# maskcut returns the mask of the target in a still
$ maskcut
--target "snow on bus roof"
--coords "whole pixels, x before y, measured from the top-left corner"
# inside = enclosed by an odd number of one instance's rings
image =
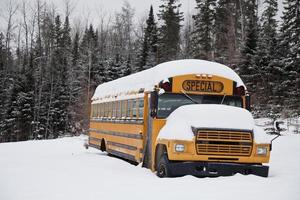
[[[98,86],[92,99],[93,101],[97,101],[103,99],[103,98],[108,99],[112,98],[116,96],[120,97],[123,96],[138,94],[140,90],[148,91],[152,91],[155,85],[156,85],[161,81],[175,76],[187,74],[208,74],[220,76],[226,78],[233,80],[237,82],[237,86],[245,86],[243,82],[237,74],[230,68],[222,64],[214,62],[202,60],[190,59],[183,60],[178,60],[162,63],[154,67],[140,72],[105,83]]]

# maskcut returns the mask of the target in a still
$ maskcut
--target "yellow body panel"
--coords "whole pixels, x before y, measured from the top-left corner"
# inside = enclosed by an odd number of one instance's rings
[[[90,143],[99,146],[101,145],[101,139],[104,139],[106,143],[106,148],[127,154],[135,157],[135,160],[139,162],[141,160],[142,156],[141,152],[143,148],[143,124],[123,124],[104,122],[91,122],[90,125],[90,133],[89,137],[91,138]],[[136,147],[136,150],[132,150],[122,147],[113,145],[109,142],[126,145],[133,147]],[[119,135],[111,135],[103,133],[100,132],[103,130],[107,133],[107,132],[112,133],[118,133]],[[126,135],[130,135],[132,137],[136,136],[136,138],[133,138],[125,137]],[[92,139],[95,138],[100,140],[97,141]],[[124,136],[119,136],[121,135],[119,134],[124,134]]]

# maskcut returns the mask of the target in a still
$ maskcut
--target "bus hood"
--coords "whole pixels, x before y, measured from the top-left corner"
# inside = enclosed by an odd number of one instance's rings
[[[227,129],[249,130],[254,132],[254,138],[257,143],[269,143],[269,138],[266,138],[264,131],[255,126],[253,117],[251,113],[245,109],[231,106],[224,105],[208,104],[196,104],[192,105],[181,106],[177,109],[171,113],[169,117],[167,118],[165,126],[161,130],[158,135],[158,139],[184,140],[193,141],[194,135],[192,131],[192,127],[199,128]]]

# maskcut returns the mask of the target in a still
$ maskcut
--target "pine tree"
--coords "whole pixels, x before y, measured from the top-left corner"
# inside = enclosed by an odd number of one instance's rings
[[[180,23],[183,19],[183,13],[179,11],[181,4],[177,4],[178,0],[162,0],[164,4],[160,6],[159,14],[158,15],[161,26],[159,27],[158,44],[158,49],[159,63],[176,59],[179,57],[180,49],[180,30],[182,25]]]
[[[101,58],[98,37],[99,34],[97,30],[95,32],[92,24],[86,29],[80,44],[79,51],[80,56],[79,63],[84,74],[84,78],[82,84],[84,92],[83,91],[84,97],[82,97],[82,101],[85,102],[85,107],[86,111],[85,114],[85,118],[89,118],[89,112],[90,100],[97,86],[105,81],[105,76],[104,78],[105,71],[103,63],[100,59]],[[84,125],[86,129],[89,123],[86,119]]]
[[[277,112],[273,109],[278,109],[278,106],[276,106],[276,91],[277,90],[276,85],[280,84],[279,79],[280,75],[280,71],[278,69],[278,52],[277,54],[278,45],[277,24],[276,17],[278,9],[278,5],[276,0],[266,0],[265,2],[266,8],[262,14],[261,21],[261,27],[259,36],[258,40],[257,59],[257,64],[262,73],[260,77],[261,77],[263,83],[260,89],[265,98],[261,98],[259,102],[266,105],[267,112]],[[263,99],[266,102],[262,102]]]
[[[123,69],[123,72],[122,77],[130,75],[132,73],[131,62],[131,58],[129,55],[127,59],[123,64],[124,65]]]
[[[70,99],[71,105],[69,105],[69,114],[70,120],[69,118],[70,126],[70,132],[73,134],[78,134],[78,132],[82,128],[83,124],[80,124],[83,122],[85,115],[85,105],[82,100],[82,97],[85,96],[84,89],[85,78],[84,75],[82,67],[80,64],[80,58],[79,45],[80,41],[79,34],[77,31],[73,40],[72,47],[71,57],[72,63],[70,67],[69,80],[68,79],[70,86]]]
[[[300,25],[300,0],[284,0],[284,9],[282,18],[283,22],[280,32],[280,42],[279,46],[280,58],[280,64],[283,80],[281,80],[280,89],[278,89],[282,92],[284,99],[284,105],[288,110],[300,112],[299,109],[300,89]]]
[[[140,59],[138,71],[142,71],[142,70],[150,68],[156,65],[157,63],[157,29],[154,17],[153,11],[153,7],[151,5],[150,9],[149,16],[146,22],[146,27],[144,31],[143,45],[141,54]]]
[[[239,66],[238,70],[241,77],[244,81],[246,85],[249,92],[252,93],[253,99],[257,106],[259,106],[258,101],[262,100],[260,98],[264,97],[266,96],[261,96],[262,94],[258,92],[261,91],[261,85],[263,85],[266,83],[262,83],[262,71],[257,65],[257,49],[258,32],[258,28],[257,7],[256,2],[255,0],[251,0],[252,6],[248,8],[251,9],[252,13],[249,17],[249,21],[248,26],[246,32],[246,40],[242,51],[241,52],[242,56],[242,60]]]
[[[197,14],[193,16],[194,22],[194,31],[192,34],[192,47],[193,45],[192,53],[194,58],[209,60],[213,60],[214,58],[214,32],[215,18],[215,14],[216,0],[196,0],[197,4],[196,8],[197,10]]]

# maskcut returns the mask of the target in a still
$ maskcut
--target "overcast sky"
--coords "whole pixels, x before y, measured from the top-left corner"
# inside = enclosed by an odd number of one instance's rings
[[[116,12],[119,11],[124,4],[124,0],[70,0],[75,8],[72,13],[71,18],[74,23],[81,20],[84,23],[92,23],[97,24],[100,16],[107,16],[112,15]],[[149,11],[150,5],[153,5],[155,14],[157,13],[159,8],[158,7],[162,4],[162,0],[127,0],[130,4],[135,10],[135,21],[138,22],[142,17],[147,16]],[[186,15],[188,12],[193,13],[196,4],[194,0],[179,0],[183,4],[181,9]],[[23,1],[27,2],[31,4],[37,0],[0,0],[0,15],[4,13],[1,9],[4,9],[6,4],[11,1],[15,4]],[[48,3],[54,2],[59,13],[63,14],[65,9],[64,5],[66,0],[44,0]],[[279,0],[279,10],[282,11],[282,0]],[[258,0],[261,2],[264,0]]]
[[[71,19],[73,23],[77,23],[77,21],[82,21],[82,23],[92,23],[97,24],[99,21],[99,16],[105,15],[107,19],[109,15],[113,15],[115,12],[120,11],[123,5],[125,0],[70,0],[71,3],[75,8],[71,15]],[[135,10],[135,22],[137,22],[144,17],[147,16],[151,5],[153,5],[155,14],[158,12],[159,6],[163,2],[160,0],[126,0]],[[0,15],[5,15],[5,9],[7,4],[11,1],[14,5],[23,1],[28,2],[28,4],[34,4],[37,0],[0,0]],[[192,12],[196,4],[194,0],[182,0],[180,1],[182,4],[181,11],[185,13]],[[59,13],[64,14],[65,6],[65,0],[45,0],[49,5],[52,1],[56,8]],[[3,25],[3,17],[0,21],[0,27],[4,28]]]

